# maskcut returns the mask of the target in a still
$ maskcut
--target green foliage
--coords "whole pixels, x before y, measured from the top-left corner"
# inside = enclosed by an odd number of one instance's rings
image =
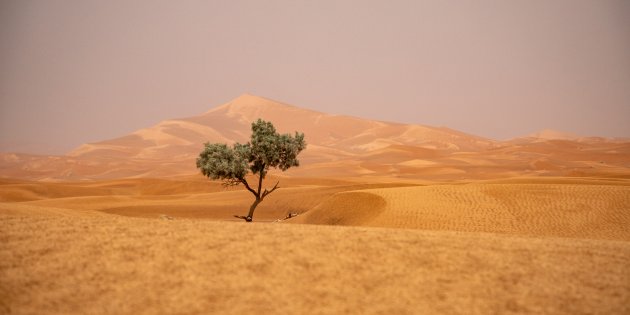
[[[202,174],[212,179],[220,179],[230,183],[243,183],[247,185],[245,177],[249,171],[264,178],[270,167],[278,168],[284,171],[292,167],[299,166],[298,154],[307,147],[304,138],[304,134],[296,132],[294,136],[287,134],[279,134],[271,122],[259,119],[252,124],[252,131],[251,140],[245,144],[236,143],[231,148],[224,144],[216,144],[206,143],[204,149],[200,154],[196,163]]]
[[[202,174],[214,180],[220,179],[222,180],[237,179],[244,178],[248,171],[249,167],[241,144],[236,144],[232,149],[225,144],[213,143],[215,144],[206,143],[204,149],[197,160],[197,167],[201,170]]]

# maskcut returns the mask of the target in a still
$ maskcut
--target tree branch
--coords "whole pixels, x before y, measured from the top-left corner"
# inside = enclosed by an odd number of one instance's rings
[[[259,198],[259,196],[256,191],[251,188],[245,178],[241,178],[240,181],[241,182],[243,183],[247,190],[248,190],[257,198]]]
[[[273,192],[274,191],[278,188],[279,180],[272,189],[268,191],[266,188],[262,194],[261,199],[261,200],[266,196]]]

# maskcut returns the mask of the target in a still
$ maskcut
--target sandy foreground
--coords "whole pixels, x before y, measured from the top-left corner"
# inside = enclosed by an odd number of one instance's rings
[[[155,220],[37,208],[3,204],[0,253],[1,313],[30,314],[88,314],[307,313],[320,314],[345,313],[405,314],[426,312],[468,314],[510,313],[553,314],[628,314],[630,308],[630,243],[620,241],[550,238],[524,238],[485,233],[407,230],[375,228],[174,220]]]
[[[331,182],[290,182],[262,204],[255,217],[264,222],[250,224],[226,220],[251,202],[243,192],[187,181],[124,181],[65,184],[4,181],[1,185],[0,221],[0,314],[249,314],[253,313],[326,314],[352,313],[367,314],[630,314],[630,187],[626,180],[569,179],[515,179],[498,181],[437,185]],[[271,222],[289,211],[299,211],[299,217],[281,222]]]

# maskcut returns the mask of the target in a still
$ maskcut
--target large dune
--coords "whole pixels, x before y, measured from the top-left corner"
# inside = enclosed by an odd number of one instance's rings
[[[127,177],[143,177],[148,178],[196,174],[195,159],[205,142],[233,143],[248,141],[251,122],[259,118],[272,121],[280,132],[304,132],[309,146],[301,155],[303,168],[289,171],[290,176],[309,177],[387,177],[400,179],[455,180],[506,178],[517,176],[561,176],[630,177],[630,140],[580,137],[573,137],[560,132],[546,131],[507,141],[497,141],[463,133],[452,129],[419,125],[409,125],[321,113],[256,96],[246,94],[195,117],[167,120],[122,137],[83,145],[63,156],[39,156],[9,153],[0,154],[0,177],[45,180],[113,179]]]
[[[551,183],[538,179],[528,179],[518,183],[505,182],[493,183],[473,183],[454,185],[435,185],[419,187],[375,189],[337,193],[330,199],[291,222],[299,223],[355,225],[432,230],[449,230],[543,236],[630,240],[630,183],[581,180]]]

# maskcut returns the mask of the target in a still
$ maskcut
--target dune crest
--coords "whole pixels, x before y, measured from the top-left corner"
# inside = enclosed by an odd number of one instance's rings
[[[379,195],[364,191],[353,191],[338,193],[332,196],[327,200],[304,214],[290,221],[291,223],[297,223],[335,225],[358,225],[356,226],[369,225],[380,214],[384,211],[387,204],[386,200]]]
[[[623,240],[630,241],[630,231],[625,227],[630,226],[630,213],[622,209],[630,209],[630,185],[549,184],[532,181],[527,184],[492,184],[474,183],[463,185],[439,185],[363,190],[361,195],[349,195],[363,198],[338,198],[349,193],[338,194],[320,207],[314,208],[301,218],[296,218],[295,223],[332,224],[336,221],[346,225],[363,225],[396,228],[407,228],[427,230],[450,230],[543,236]]]
[[[42,156],[6,153],[0,154],[0,177],[38,180],[66,180],[107,179],[131,177],[165,177],[197,174],[194,161],[205,142],[231,143],[249,140],[251,122],[259,118],[272,121],[281,133],[304,132],[309,146],[301,155],[302,167],[288,172],[287,176],[312,177],[382,177],[398,179],[455,180],[485,179],[520,176],[559,176],[630,177],[630,140],[589,137],[577,137],[554,131],[543,131],[531,136],[501,142],[463,133],[449,128],[402,124],[327,114],[294,106],[253,95],[244,94],[231,101],[197,116],[164,121],[122,137],[83,145],[63,156]]]

